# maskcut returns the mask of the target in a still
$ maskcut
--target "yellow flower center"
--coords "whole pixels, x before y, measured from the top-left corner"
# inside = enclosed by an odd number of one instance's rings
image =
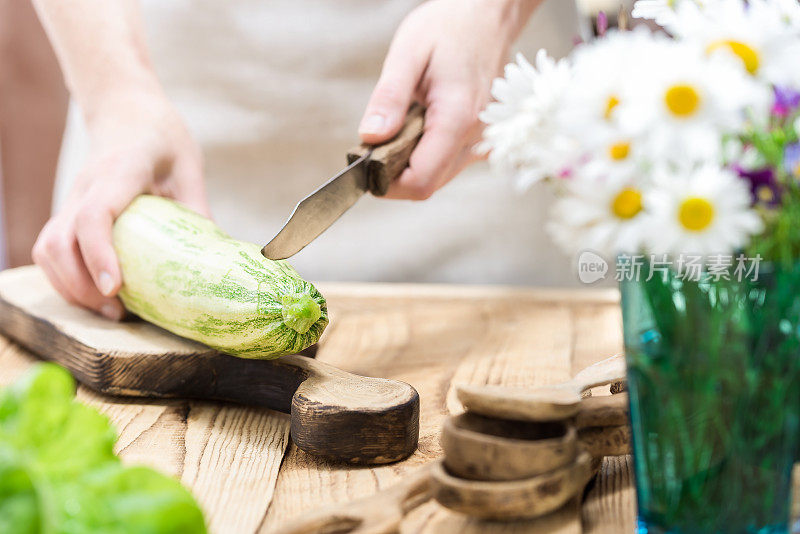
[[[620,191],[613,200],[611,208],[614,215],[621,219],[631,219],[640,213],[642,209],[642,196],[640,191],[632,188],[627,188]]]
[[[710,54],[720,49],[726,48],[741,60],[746,70],[752,75],[756,74],[760,65],[760,60],[758,52],[752,47],[747,44],[740,41],[730,40],[719,40],[710,44],[707,48],[707,53]]]
[[[607,121],[612,119],[614,109],[620,104],[619,98],[615,95],[610,95],[607,100],[605,109],[604,113],[604,117]]]
[[[612,160],[619,161],[625,160],[629,156],[630,150],[630,142],[620,142],[612,145],[608,148],[608,152],[609,156]]]
[[[678,117],[685,118],[694,114],[698,109],[700,105],[700,96],[697,90],[690,85],[684,84],[677,84],[670,87],[665,94],[665,103],[669,111],[674,115]]]
[[[769,186],[763,185],[758,187],[756,192],[758,198],[761,202],[768,203],[773,201],[775,197],[773,190]]]
[[[680,223],[685,229],[695,232],[699,232],[708,228],[713,220],[715,212],[713,205],[708,200],[698,197],[688,197],[680,204],[678,217]]]

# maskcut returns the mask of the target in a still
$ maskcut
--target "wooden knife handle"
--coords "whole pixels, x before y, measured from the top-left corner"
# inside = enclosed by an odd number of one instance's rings
[[[383,144],[374,146],[365,144],[355,147],[348,152],[348,164],[353,162],[364,155],[371,149],[372,151],[366,163],[367,176],[370,192],[378,197],[386,194],[392,181],[398,177],[408,165],[410,156],[423,133],[425,109],[420,105],[415,103],[408,110],[404,125],[398,134],[391,140]]]

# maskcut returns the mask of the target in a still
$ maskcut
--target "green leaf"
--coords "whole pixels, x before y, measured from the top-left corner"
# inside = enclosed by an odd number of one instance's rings
[[[181,534],[206,533],[202,513],[190,493],[175,480],[144,467],[124,467],[113,452],[116,436],[112,425],[104,415],[76,401],[74,380],[65,370],[53,364],[41,364],[11,387],[0,393],[0,532],[58,534],[86,534],[100,532],[111,534]]]
[[[22,534],[38,534],[41,530],[39,505],[35,489],[28,473],[14,459],[11,451],[6,446],[0,445],[0,533],[12,532]]]
[[[68,484],[59,489],[61,496],[60,500],[64,505],[60,511],[63,518],[63,531],[77,534],[102,532],[107,534],[152,533],[186,533],[205,532],[203,516],[191,494],[176,481],[147,468],[141,467],[121,468],[111,467],[93,473],[83,478],[79,484]]]

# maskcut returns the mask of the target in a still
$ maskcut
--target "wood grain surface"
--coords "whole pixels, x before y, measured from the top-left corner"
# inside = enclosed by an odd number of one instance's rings
[[[269,532],[295,517],[329,505],[363,498],[394,484],[423,464],[440,457],[439,433],[446,414],[461,412],[452,383],[528,386],[562,382],[584,367],[621,350],[620,312],[615,291],[572,291],[406,285],[319,284],[329,302],[332,324],[321,341],[317,359],[351,372],[406,381],[419,391],[421,402],[419,450],[407,460],[394,465],[371,468],[343,467],[298,451],[289,441],[289,417],[274,411],[209,402],[165,400],[133,401],[98,395],[81,388],[79,397],[102,410],[114,421],[121,436],[117,447],[126,463],[146,463],[180,478],[197,496],[205,510],[211,529],[215,534]],[[407,514],[400,531],[412,533],[529,533],[632,532],[635,506],[630,459],[624,457],[604,460],[599,479],[593,484],[582,507],[576,501],[535,522],[491,523],[455,514],[430,501]],[[28,352],[0,338],[0,384],[8,383],[36,361]]]

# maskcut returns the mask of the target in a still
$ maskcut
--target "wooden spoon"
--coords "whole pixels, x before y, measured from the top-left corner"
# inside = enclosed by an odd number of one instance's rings
[[[463,479],[450,474],[441,461],[433,464],[431,474],[431,491],[434,498],[443,506],[458,512],[485,519],[507,520],[535,518],[555,510],[563,505],[582,490],[594,474],[591,455],[584,452],[574,462],[553,471],[521,480],[505,481],[480,481]]]
[[[555,421],[575,416],[578,412],[583,393],[591,388],[619,381],[625,377],[625,364],[624,355],[618,354],[588,367],[579,372],[571,380],[558,384],[531,388],[514,388],[492,385],[477,386],[461,384],[456,387],[457,395],[467,411],[481,414],[485,416],[532,421]]]
[[[582,448],[595,458],[601,458],[605,456],[617,456],[631,453],[631,429],[629,425],[625,425],[602,427],[591,427],[583,428],[578,431],[578,439]]]
[[[397,484],[368,497],[341,505],[336,505],[308,514],[274,530],[272,534],[345,534],[349,533],[370,534],[385,534],[398,532],[404,516],[409,512],[430,499],[430,466],[424,466],[406,476]]]
[[[578,428],[616,426],[629,424],[629,397],[627,392],[608,395],[602,395],[584,398],[578,406],[578,411],[575,417],[575,423]]]
[[[528,478],[562,467],[575,461],[578,451],[577,432],[573,425],[563,422],[533,423],[492,418],[470,413],[466,413],[446,419],[442,429],[441,444],[444,451],[444,464],[449,472],[461,478],[476,480],[516,480]]]
[[[492,418],[469,412],[446,419],[443,426],[441,442],[445,455],[444,463],[449,472],[462,478],[478,480],[515,480],[532,477],[564,466],[574,461],[580,450],[585,450],[595,457],[625,454],[630,452],[630,432],[628,422],[628,394],[585,398],[576,419],[557,422],[534,422]]]
[[[410,511],[432,498],[432,480],[431,465],[426,465],[407,475],[396,484],[373,495],[352,502],[336,505],[303,515],[276,529],[274,534],[378,534],[398,532],[403,519]],[[531,502],[531,514],[537,516],[547,514],[548,510],[558,508],[560,499],[568,500],[572,496],[579,494],[585,484],[569,483],[564,494],[554,495],[547,489],[548,483],[557,484],[570,478],[551,472],[548,477],[539,479],[540,493],[545,495],[545,502]],[[530,488],[535,486],[529,477],[517,487],[524,489],[516,492],[504,483],[489,482],[482,490],[489,495],[496,489],[499,493],[495,500],[511,499],[514,509],[525,507],[524,500],[530,498]],[[441,489],[444,504],[454,502],[454,509],[460,512],[473,513],[473,509],[477,509],[480,517],[489,517],[481,507],[467,509],[468,503],[472,503],[481,486],[471,485],[472,491],[460,489],[463,484],[455,489],[457,497],[446,498],[447,490]],[[577,471],[579,476],[584,468],[585,452],[578,459],[573,455],[560,471],[564,472]],[[439,487],[447,487],[451,480],[460,480],[450,476],[440,476]],[[569,443],[575,444],[575,429],[565,424],[567,435],[573,436]],[[511,512],[502,512],[502,519],[513,519],[517,514],[512,508]],[[590,464],[587,482],[598,467],[594,464]],[[537,462],[537,455],[523,458],[517,454],[518,459]],[[559,438],[540,439],[539,444]],[[543,454],[552,456],[552,452],[545,450]],[[441,468],[440,464],[434,464],[434,468]],[[533,447],[528,452],[536,454]],[[587,430],[594,430],[598,427],[591,427]]]

